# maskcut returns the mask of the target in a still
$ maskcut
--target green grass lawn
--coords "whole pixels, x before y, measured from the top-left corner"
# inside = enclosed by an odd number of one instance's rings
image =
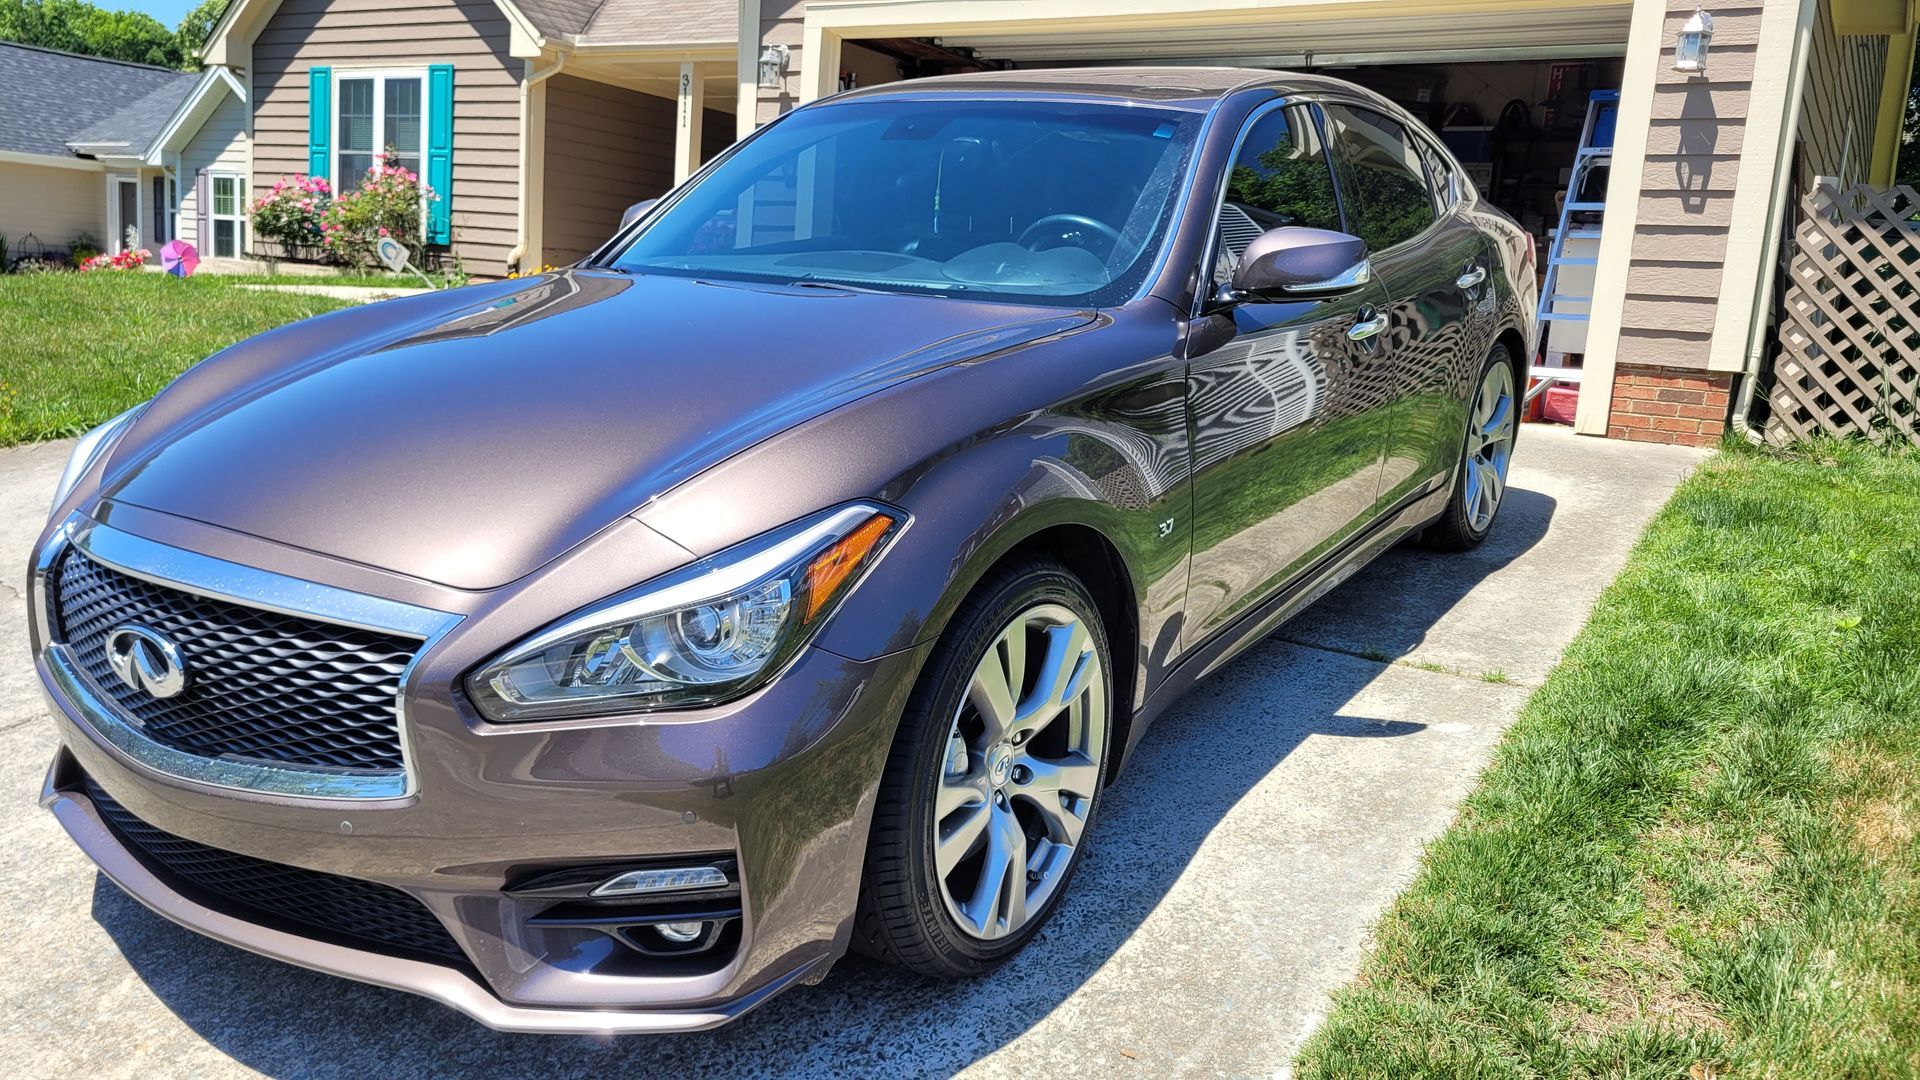
[[[1339,994],[1328,1020],[1302,1052],[1300,1074],[1318,1077],[1920,1077],[1920,454],[1825,446],[1793,459],[1732,447],[1680,487],[1552,676],[1511,730],[1456,825],[1429,849],[1418,879],[1386,915],[1357,984]]]
[[[228,345],[277,326],[345,306],[342,302],[318,296],[272,293],[235,287],[240,280],[211,276],[177,279],[157,273],[99,273],[0,275],[0,446],[73,435],[153,395],[182,370]]]

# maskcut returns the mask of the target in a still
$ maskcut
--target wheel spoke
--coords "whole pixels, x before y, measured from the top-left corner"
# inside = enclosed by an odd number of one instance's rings
[[[1482,477],[1481,485],[1486,492],[1489,512],[1497,505],[1502,496],[1504,482],[1499,470],[1491,461],[1481,461],[1478,467]]]
[[[1082,812],[1087,803],[1082,799],[1049,795],[1045,795],[1029,800],[1039,814],[1047,828],[1048,840],[1055,844],[1069,848],[1078,847],[1086,825]]]
[[[1483,445],[1490,442],[1500,441],[1504,439],[1510,421],[1512,400],[1510,396],[1502,392],[1492,409],[1490,417],[1479,425]]]
[[[1086,797],[1094,794],[1099,778],[1099,766],[1079,752],[1060,759],[1028,757],[1020,759],[1030,778],[1019,785],[1021,791],[1031,793],[1037,799],[1062,793]]]
[[[944,775],[936,794],[936,818],[943,821],[955,811],[967,806],[984,804],[987,800],[984,781],[980,775],[970,774],[962,776]]]
[[[934,852],[936,868],[942,880],[951,875],[960,862],[972,853],[986,832],[995,811],[984,800],[938,826]]]
[[[1091,638],[1082,624],[1075,621],[1067,625],[1050,628],[1046,633],[1046,647],[1038,679],[1033,692],[1020,706],[1013,732],[1034,731],[1045,726],[1084,689],[1094,667],[1091,661]]]
[[[989,743],[1005,736],[1016,722],[1018,693],[1025,681],[1026,647],[1024,626],[1016,625],[1005,633],[978,663],[969,686],[968,699],[985,722]]]
[[[999,937],[1025,922],[1026,873],[1026,838],[1011,810],[995,807],[990,812],[991,822],[987,829],[987,850],[980,877],[971,896],[962,907],[963,913],[982,937]]]

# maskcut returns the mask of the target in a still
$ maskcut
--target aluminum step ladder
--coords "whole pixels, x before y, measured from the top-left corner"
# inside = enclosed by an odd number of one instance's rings
[[[1560,270],[1569,266],[1596,266],[1597,257],[1568,255],[1569,240],[1599,240],[1605,201],[1581,201],[1596,169],[1611,167],[1612,151],[1612,122],[1601,123],[1603,114],[1618,110],[1619,90],[1595,90],[1591,94],[1557,227],[1546,262],[1545,276],[1539,294],[1537,317],[1540,323],[1589,321],[1591,297],[1560,293]],[[1528,403],[1555,383],[1579,383],[1579,369],[1532,364],[1532,383],[1524,397]],[[1576,306],[1588,309],[1579,311],[1566,310]]]

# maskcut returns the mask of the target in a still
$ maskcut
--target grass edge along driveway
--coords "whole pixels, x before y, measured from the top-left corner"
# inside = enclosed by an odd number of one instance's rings
[[[152,273],[95,272],[0,275],[0,447],[78,434],[133,405],[150,398],[183,370],[233,343],[287,323],[348,305],[326,297],[238,288],[239,280],[209,275],[183,279]]]
[[[1328,1019],[1302,1050],[1297,1075],[1320,1077],[1920,1077],[1920,453],[1827,444],[1791,457],[1731,445],[1678,489],[1555,672],[1522,712],[1454,827],[1429,849],[1417,880],[1384,917],[1356,984],[1338,993]]]

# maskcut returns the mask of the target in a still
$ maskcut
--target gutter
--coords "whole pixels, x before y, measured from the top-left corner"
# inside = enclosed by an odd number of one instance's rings
[[[519,146],[519,163],[520,185],[517,212],[517,243],[509,252],[506,260],[509,271],[517,271],[529,245],[529,207],[533,194],[529,189],[535,186],[532,181],[533,172],[532,151],[533,134],[532,93],[534,86],[559,73],[566,64],[568,53],[557,54],[554,64],[544,69],[529,70],[520,85],[519,96],[521,123]]]
[[[1759,275],[1738,395],[1729,425],[1753,443],[1763,444],[1765,434],[1751,423],[1751,412],[1767,351],[1767,328],[1774,301],[1782,224],[1791,209],[1787,204],[1794,158],[1792,149],[1797,141],[1810,65],[1809,49],[1813,31],[1812,4],[1803,0],[1801,19],[1797,27],[1792,62],[1794,66],[1778,144],[1775,149],[1776,169],[1765,223],[1764,272]]]

